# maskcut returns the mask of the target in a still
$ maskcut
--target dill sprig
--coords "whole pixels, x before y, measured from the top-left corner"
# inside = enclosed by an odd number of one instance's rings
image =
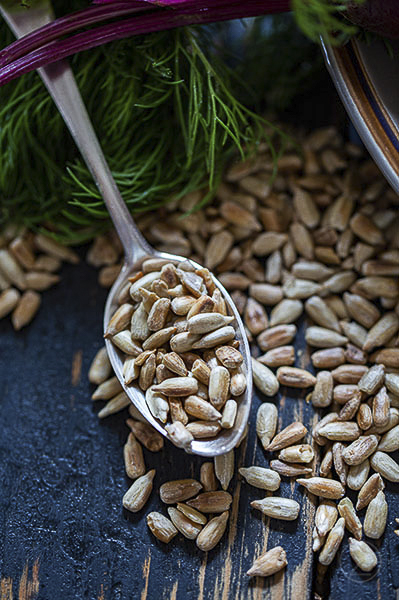
[[[244,157],[259,141],[269,141],[272,152],[276,152],[266,129],[267,123],[237,99],[237,89],[241,86],[230,70],[212,51],[212,38],[203,27],[179,29],[121,41],[74,57],[72,63],[77,80],[105,154],[122,195],[132,212],[156,208],[172,198],[198,188],[204,188],[204,203],[212,196],[220,180],[223,169],[233,153],[239,151]],[[108,214],[96,187],[39,78],[34,74],[29,74],[0,89],[0,154],[3,163],[0,174],[1,224],[16,220],[33,228],[46,221],[56,227],[60,239],[69,243],[84,242],[109,226]],[[284,135],[274,129],[280,140],[276,148],[281,146]]]
[[[349,37],[357,33],[358,28],[346,19],[344,14],[350,4],[354,2],[361,4],[366,0],[292,0],[292,6],[297,24],[309,39],[319,42],[321,36],[327,42],[333,45],[339,45],[346,41]]]

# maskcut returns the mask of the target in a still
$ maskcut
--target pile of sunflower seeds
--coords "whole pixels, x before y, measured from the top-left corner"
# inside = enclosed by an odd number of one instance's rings
[[[213,438],[223,429],[231,429],[234,425],[239,401],[246,388],[246,376],[242,368],[243,357],[238,349],[239,343],[233,326],[234,316],[228,316],[225,301],[220,291],[215,285],[208,269],[204,268],[196,269],[190,261],[176,262],[161,258],[149,258],[141,262],[140,269],[127,279],[119,295],[119,305],[110,320],[105,335],[124,354],[123,377],[126,385],[137,384],[145,394],[145,399],[151,414],[163,424],[174,444],[189,450],[193,439]]]
[[[41,297],[39,293],[58,283],[60,279],[56,273],[61,267],[63,261],[75,264],[79,263],[79,257],[72,249],[68,248],[41,234],[35,234],[22,227],[10,225],[0,234],[0,319],[11,314],[12,324],[15,330],[19,330],[29,324],[36,314],[41,304]]]
[[[230,292],[246,325],[248,338],[252,342],[254,383],[265,396],[275,396],[281,385],[308,390],[307,400],[318,410],[328,410],[312,431],[313,445],[302,443],[307,431],[302,423],[294,422],[276,435],[278,415],[276,404],[264,401],[259,408],[256,421],[257,434],[265,451],[279,453],[270,460],[269,467],[255,466],[238,469],[247,483],[275,493],[280,486],[280,476],[299,477],[298,483],[321,499],[314,518],[313,549],[319,553],[319,564],[325,568],[333,561],[347,528],[350,533],[350,555],[360,570],[371,571],[378,562],[374,552],[362,538],[380,539],[387,522],[387,505],[384,493],[384,479],[399,482],[399,464],[389,455],[399,448],[399,198],[384,182],[371,160],[364,158],[360,148],[344,142],[333,127],[314,131],[303,140],[303,156],[291,151],[279,160],[279,175],[271,182],[271,159],[262,147],[256,157],[233,165],[227,172],[213,204],[194,213],[189,212],[202,198],[201,192],[191,194],[137,220],[145,237],[160,250],[190,257],[214,272]],[[228,503],[220,503],[221,515],[209,521],[183,507],[182,502],[204,488],[197,498],[210,493],[225,494],[234,471],[234,452],[215,459],[216,475],[224,492],[200,483],[169,482],[172,489],[191,490],[189,496],[172,496],[178,507],[168,510],[170,519],[159,513],[148,514],[148,525],[155,536],[168,541],[179,531],[187,536],[187,528],[176,525],[183,520],[200,547],[207,550],[218,542],[226,526]],[[294,500],[272,496],[251,505],[273,518],[296,519],[300,508]],[[277,547],[258,557],[248,575],[270,575],[288,564],[283,548]],[[296,356],[294,346],[298,318],[306,315],[306,339],[315,373],[295,367]],[[144,506],[154,476],[151,471],[132,485],[133,507]],[[129,445],[136,445],[144,428],[150,438],[149,428],[131,406]],[[103,285],[111,285],[121,266],[103,266],[99,276]],[[346,494],[346,488],[358,491],[356,508]],[[204,503],[189,501],[190,509],[201,510]],[[203,463],[203,469],[212,473],[212,463]],[[218,357],[211,356],[212,365],[221,364]],[[366,510],[362,524],[358,513]]]

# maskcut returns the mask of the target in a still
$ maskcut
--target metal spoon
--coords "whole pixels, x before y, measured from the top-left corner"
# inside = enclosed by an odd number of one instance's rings
[[[113,313],[118,306],[117,299],[123,285],[136,263],[146,256],[167,258],[183,262],[186,258],[157,251],[148,244],[139,231],[120,194],[106,161],[89,118],[71,69],[66,61],[60,61],[37,70],[41,77],[63,118],[90,171],[103,198],[123,246],[125,254],[124,264],[118,277],[111,289],[106,304],[104,314],[104,332]],[[243,368],[247,378],[247,390],[239,400],[235,426],[230,430],[222,430],[215,439],[204,440],[194,440],[191,444],[190,452],[204,456],[213,456],[223,454],[235,447],[242,436],[248,420],[252,397],[252,373],[250,352],[243,324],[239,314],[230,296],[215,277],[215,283],[222,293],[230,313],[236,320],[236,336],[240,344],[240,350],[244,358]],[[7,2],[0,2],[0,11],[15,35],[19,38],[48,23],[54,19],[50,1],[45,1],[27,8]],[[152,416],[145,401],[144,393],[137,385],[125,386],[122,375],[123,355],[109,340],[105,342],[112,367],[122,386],[132,402],[153,427],[167,438],[167,433],[163,425]],[[192,261],[195,267],[201,266]]]

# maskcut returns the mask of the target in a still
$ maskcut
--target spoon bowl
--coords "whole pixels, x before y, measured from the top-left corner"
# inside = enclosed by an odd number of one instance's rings
[[[236,318],[233,324],[236,330],[236,338],[240,343],[239,349],[243,357],[243,368],[247,381],[246,391],[237,400],[238,408],[234,428],[221,430],[215,438],[195,440],[191,443],[189,452],[206,457],[210,457],[226,453],[237,445],[243,434],[248,421],[252,398],[252,371],[250,350],[242,320],[233,301],[228,293],[218,280],[212,275],[213,281],[221,292],[227,305],[228,313]],[[138,410],[153,427],[164,436],[169,437],[163,424],[152,415],[145,400],[145,394],[136,383],[126,385],[122,377],[124,354],[106,337],[105,342],[109,358],[114,371],[127,395]],[[118,300],[119,295],[124,286],[127,279],[132,272],[139,267],[145,258],[165,258],[175,262],[185,262],[187,258],[152,250],[150,253],[144,249],[139,259],[132,263],[125,262],[117,279],[110,290],[105,307],[104,316],[104,333],[113,314],[119,305]],[[197,262],[189,260],[196,269],[202,267]]]

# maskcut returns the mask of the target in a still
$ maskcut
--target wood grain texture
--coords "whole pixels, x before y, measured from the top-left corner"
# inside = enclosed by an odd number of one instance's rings
[[[235,477],[230,488],[233,499],[228,529],[219,546],[207,554],[200,553],[194,543],[179,535],[167,546],[152,537],[145,523],[145,515],[152,510],[166,511],[155,491],[164,481],[185,477],[199,477],[201,459],[185,454],[167,442],[162,453],[144,452],[147,467],[156,469],[154,490],[145,509],[136,515],[122,509],[121,500],[130,482],[124,473],[122,450],[128,431],[124,423],[126,412],[99,422],[96,415],[102,404],[90,401],[91,387],[85,379],[91,360],[101,343],[102,313],[106,292],[97,286],[95,270],[83,264],[78,267],[64,267],[60,285],[44,294],[40,314],[28,329],[15,334],[7,321],[0,322],[0,394],[2,399],[0,449],[0,580],[1,600],[19,600],[19,591],[24,589],[22,600],[34,600],[24,590],[36,590],[37,600],[92,600],[172,599],[217,600],[306,600],[312,597],[313,558],[311,548],[314,507],[313,498],[285,477],[278,494],[296,499],[301,505],[300,518],[292,523],[268,519],[248,505],[265,494]],[[392,556],[389,570],[382,561],[378,583],[359,582],[357,593],[364,600],[375,600],[378,591],[388,600],[398,586],[397,544],[386,535],[383,552]],[[247,577],[246,572],[259,553],[281,544],[287,551],[288,565],[286,570],[269,579]],[[310,427],[314,416],[313,409],[304,401],[305,394],[282,389],[280,398],[279,429],[298,418]],[[251,433],[236,452],[236,466],[266,465],[270,457],[257,443],[254,428],[254,418],[261,399],[254,396]],[[335,583],[330,596],[335,600],[343,600],[348,590]],[[390,505],[390,522],[394,515],[395,500]],[[333,581],[339,579],[338,567],[334,567]],[[307,358],[304,354],[300,364],[306,364]]]

